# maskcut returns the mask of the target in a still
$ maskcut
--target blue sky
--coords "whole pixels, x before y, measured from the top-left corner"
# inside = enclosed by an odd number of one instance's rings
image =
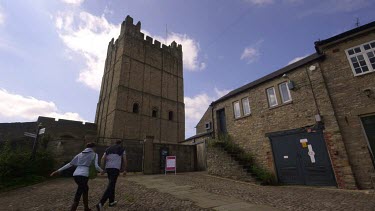
[[[157,1],[147,0],[128,1],[119,0],[0,0],[0,122],[33,121],[40,115],[87,121],[94,121],[107,45],[111,38],[119,36],[119,26],[127,15],[133,16],[135,22],[141,21],[144,32],[161,41],[169,43],[174,40],[183,45],[184,57],[184,72],[186,115],[186,136],[194,135],[195,131],[194,127],[211,102],[231,90],[254,80],[314,52],[314,41],[327,38],[353,28],[357,17],[364,24],[375,20],[375,2],[371,0],[201,0],[188,1],[172,0]]]

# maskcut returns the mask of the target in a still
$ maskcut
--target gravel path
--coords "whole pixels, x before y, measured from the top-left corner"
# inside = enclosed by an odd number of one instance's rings
[[[0,194],[1,211],[6,210],[25,210],[29,211],[40,210],[46,211],[69,210],[75,192],[76,186],[72,178],[62,178],[27,187]],[[126,177],[119,177],[116,192],[117,193],[116,198],[119,202],[117,208],[112,208],[109,210],[194,210],[209,210],[198,207],[188,200],[184,200],[178,199],[166,193],[160,193],[153,189],[149,189],[130,181],[126,180]],[[90,180],[89,185],[89,202],[92,207],[97,203],[106,186],[107,180],[105,177],[99,177],[93,180]],[[82,201],[78,209],[83,211]]]
[[[266,205],[278,208],[284,210],[322,211],[324,210],[345,211],[375,211],[375,192],[373,195],[373,191],[361,191],[341,190],[334,188],[301,187],[295,186],[262,186],[237,182],[231,180],[214,177],[201,173],[189,173],[187,174],[174,176],[174,175],[169,176],[168,180],[180,185],[191,185],[209,192],[227,196],[234,197],[252,204]]]
[[[168,175],[155,175],[154,179],[158,179],[172,182],[181,186],[186,185],[211,193],[217,194],[223,196],[229,196],[252,204],[272,206],[282,210],[314,210],[355,211],[359,210],[364,211],[375,211],[375,195],[368,191],[355,191],[321,188],[289,186],[261,186],[252,184],[248,184],[220,178],[209,176],[203,173],[186,173],[188,174]],[[68,210],[73,198],[76,186],[72,178],[62,178],[35,185],[3,193],[0,194],[0,210],[26,210],[30,211],[37,210]],[[118,207],[109,209],[111,210],[208,210],[199,207],[191,201],[177,198],[165,192],[159,192],[155,189],[151,188],[129,181],[131,177],[139,177],[137,176],[119,177],[116,191],[119,202]],[[107,183],[106,177],[99,177],[89,182],[90,189],[89,194],[91,207],[97,203]],[[83,210],[81,206],[79,210]]]

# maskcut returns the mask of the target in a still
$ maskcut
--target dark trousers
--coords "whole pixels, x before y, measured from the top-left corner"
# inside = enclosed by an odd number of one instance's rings
[[[88,183],[89,178],[84,176],[74,176],[74,179],[77,185],[78,185],[76,193],[74,198],[74,202],[79,202],[82,195],[86,193],[87,194],[89,190]]]
[[[117,180],[118,177],[120,172],[119,169],[111,168],[107,168],[106,170],[109,182],[108,183],[107,189],[105,191],[100,201],[100,202],[103,206],[108,198],[110,203],[114,202],[115,198],[115,188]]]

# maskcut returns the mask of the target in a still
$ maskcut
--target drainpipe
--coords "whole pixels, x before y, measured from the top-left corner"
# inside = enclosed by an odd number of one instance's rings
[[[321,116],[319,107],[317,103],[317,101],[314,90],[312,84],[310,76],[308,72],[307,66],[306,68],[304,68],[309,82],[310,88],[311,89],[314,101],[314,102],[317,112],[318,115]]]

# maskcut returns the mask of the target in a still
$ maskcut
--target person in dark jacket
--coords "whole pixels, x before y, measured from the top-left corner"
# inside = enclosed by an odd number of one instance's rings
[[[98,162],[98,156],[95,150],[96,145],[93,143],[88,143],[83,151],[74,157],[72,161],[51,174],[50,176],[53,176],[73,166],[77,167],[73,174],[74,180],[78,186],[75,194],[74,201],[71,207],[71,211],[75,211],[78,207],[81,196],[83,196],[84,211],[90,211],[88,204],[88,194],[89,186],[88,188],[89,171],[90,165],[94,164],[97,171],[102,172],[104,171],[99,167]]]
[[[120,172],[123,172],[123,175],[126,175],[126,167],[127,163],[126,156],[126,152],[122,145],[122,141],[118,140],[115,145],[111,146],[107,148],[102,158],[102,164],[105,168],[105,172],[107,172],[108,180],[109,180],[108,185],[100,201],[96,206],[98,210],[102,210],[103,206],[108,199],[109,201],[109,207],[113,207],[118,203],[115,200],[115,188],[118,176],[119,176]]]

